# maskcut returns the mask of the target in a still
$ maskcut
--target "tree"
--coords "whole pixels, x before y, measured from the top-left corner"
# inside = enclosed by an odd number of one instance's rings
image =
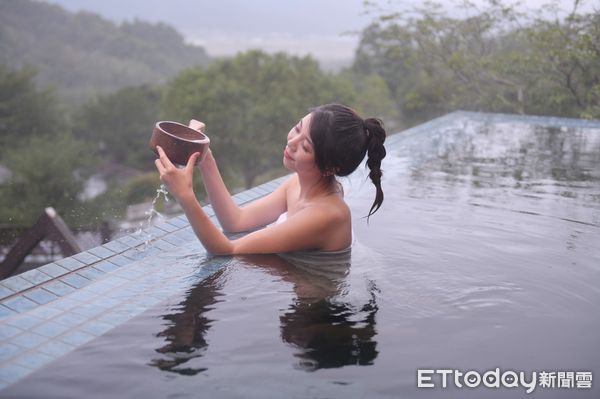
[[[515,6],[508,6],[497,0],[489,0],[483,9],[467,1],[462,2],[465,12],[462,18],[447,16],[442,4],[430,2],[410,13],[391,13],[381,16],[363,32],[353,68],[355,72],[365,75],[377,73],[384,78],[396,100],[402,118],[415,123],[458,108],[478,111],[544,114],[578,117],[598,117],[600,85],[600,51],[598,47],[600,40],[600,12],[578,14],[577,10],[578,0],[568,17],[557,17],[552,21],[545,19],[544,14],[529,15],[521,13]]]
[[[0,64],[0,148],[6,150],[12,147],[16,141],[22,140],[35,135],[50,134],[61,131],[65,124],[61,117],[52,91],[48,89],[41,90],[36,87],[35,80],[36,71],[31,68],[24,68],[20,70],[12,70]]]
[[[78,196],[82,191],[85,180],[89,175],[93,164],[88,147],[82,142],[75,139],[68,133],[62,133],[54,136],[43,135],[30,137],[19,144],[11,145],[11,151],[6,153],[3,158],[10,168],[13,175],[10,181],[0,186],[0,220],[7,221],[12,224],[29,225],[38,217],[45,207],[52,206],[64,217],[67,222],[77,217],[70,212],[80,203]]]
[[[190,69],[180,74],[167,88],[163,103],[165,117],[186,123],[191,117],[204,121],[217,159],[228,160],[220,164],[243,176],[245,187],[250,188],[258,176],[281,165],[287,131],[312,107],[323,103],[334,102],[353,104],[355,97],[351,82],[341,78],[323,73],[316,62],[309,57],[299,58],[280,53],[273,56],[260,51],[249,51],[228,59],[219,60],[206,68]]]
[[[100,96],[84,105],[76,115],[73,129],[76,136],[89,144],[89,150],[105,157],[110,161],[141,170],[154,170],[154,155],[148,147],[154,123],[158,120],[161,95],[161,90],[155,87],[147,86],[123,88],[114,93]]]

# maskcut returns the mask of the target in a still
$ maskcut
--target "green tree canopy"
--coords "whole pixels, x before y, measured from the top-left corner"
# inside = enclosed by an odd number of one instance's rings
[[[77,217],[71,212],[79,202],[78,196],[82,191],[85,180],[89,175],[93,164],[88,147],[83,143],[75,139],[68,133],[62,133],[54,136],[33,136],[12,147],[3,157],[3,161],[9,166],[13,176],[10,181],[0,186],[0,220],[14,224],[29,225],[40,215],[44,208],[52,205],[67,221]]]
[[[167,88],[163,103],[166,117],[184,123],[193,118],[201,120],[206,124],[216,158],[222,160],[221,165],[243,176],[245,187],[251,187],[256,177],[280,165],[287,132],[311,107],[330,102],[354,103],[355,97],[351,82],[321,71],[317,63],[310,57],[298,58],[281,53],[272,55],[259,51],[249,51],[228,59],[219,60],[206,68],[190,69],[180,74]]]
[[[0,147],[2,152],[11,148],[14,142],[36,135],[47,135],[61,131],[65,126],[52,92],[48,89],[42,90],[37,88],[34,80],[36,72],[30,68],[26,68],[19,70],[11,70],[0,63]]]
[[[412,124],[457,109],[497,112],[508,112],[578,117],[599,117],[600,48],[600,12],[577,14],[577,4],[567,17],[546,20],[544,14],[528,15],[497,0],[491,0],[483,7],[478,7],[464,0],[465,18],[449,17],[441,3],[430,2],[410,13],[392,13],[381,16],[363,32],[353,67],[354,72],[364,75],[377,73],[384,78],[397,102],[402,118]]]
[[[154,123],[159,119],[160,111],[161,89],[145,85],[136,87],[129,87],[121,89],[112,94],[102,95],[82,106],[74,119],[74,132],[76,137],[81,139],[88,143],[89,149],[113,162],[141,170],[154,170],[153,162],[154,156],[148,147]]]

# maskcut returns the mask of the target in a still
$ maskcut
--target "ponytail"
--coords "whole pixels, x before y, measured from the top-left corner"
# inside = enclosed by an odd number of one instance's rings
[[[375,199],[371,207],[367,216],[367,220],[372,215],[379,209],[383,201],[384,197],[383,191],[381,187],[381,179],[382,175],[381,166],[381,162],[386,155],[384,144],[386,138],[386,134],[382,120],[375,118],[366,118],[364,121],[364,126],[367,137],[367,160],[366,164],[370,171],[369,176],[376,189]]]

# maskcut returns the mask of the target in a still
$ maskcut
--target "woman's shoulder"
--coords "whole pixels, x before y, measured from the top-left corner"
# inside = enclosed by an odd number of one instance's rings
[[[351,217],[351,213],[350,209],[346,203],[342,198],[336,196],[332,196],[321,200],[311,205],[311,207],[332,223],[337,223],[345,221]]]

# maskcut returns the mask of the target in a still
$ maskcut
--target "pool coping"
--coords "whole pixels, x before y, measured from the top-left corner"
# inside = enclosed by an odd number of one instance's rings
[[[164,288],[164,281],[151,261],[159,252],[172,251],[197,239],[185,216],[180,215],[142,230],[77,254],[0,281],[0,389],[18,381],[43,366],[103,334],[172,295],[172,291]],[[400,146],[404,139],[429,132],[436,132],[441,127],[463,120],[497,123],[505,122],[580,128],[600,128],[600,120],[584,120],[565,118],[457,111],[389,136],[385,143],[389,152]],[[290,175],[285,175],[232,196],[237,205],[243,205],[269,194]],[[219,268],[223,260],[215,259],[198,274],[196,278],[204,278]],[[202,209],[218,224],[212,207],[208,204]],[[145,288],[137,291],[126,285],[139,281]],[[207,254],[202,246],[198,245],[198,254]]]

